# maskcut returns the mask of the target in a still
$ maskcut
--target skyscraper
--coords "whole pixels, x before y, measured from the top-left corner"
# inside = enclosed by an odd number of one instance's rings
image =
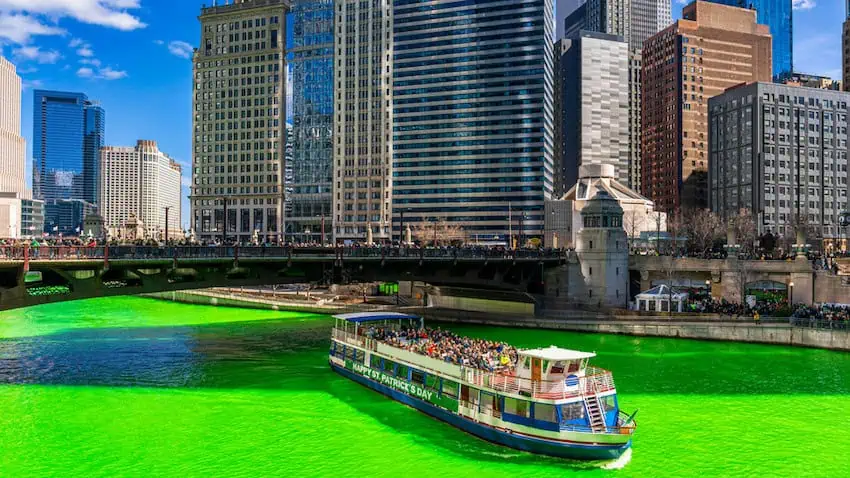
[[[629,46],[621,37],[600,33],[583,31],[578,39],[561,40],[567,44],[563,50],[560,75],[563,88],[563,101],[559,119],[563,125],[563,161],[566,186],[570,187],[576,183],[580,166],[608,164],[615,167],[617,178],[623,185],[628,183],[629,102],[628,77]]]
[[[783,80],[792,73],[793,65],[793,0],[706,0],[708,1],[729,6],[752,9],[756,11],[756,22],[768,26],[773,41],[772,58],[772,74],[775,82]]]
[[[24,172],[25,164],[25,142],[21,135],[21,78],[17,75],[15,66],[4,58],[0,56],[0,238],[17,238],[21,236],[22,202],[26,193]]]
[[[708,99],[721,93],[726,89],[742,83],[771,80],[771,40],[767,25],[757,25],[755,11],[700,1],[685,6],[682,19],[646,41],[643,52],[642,92],[643,100],[643,157],[642,172],[643,195],[656,202],[657,209],[673,213],[681,208],[706,208],[708,204],[708,113]]]
[[[842,48],[842,87],[844,91],[850,91],[850,0],[847,0],[845,10],[845,20],[843,23]]]
[[[416,2],[396,0],[394,12],[393,115],[393,212],[399,225],[403,212],[405,224],[424,226],[442,220],[462,229],[470,239],[507,241],[510,230],[521,239],[544,235],[544,203],[553,193],[554,145],[554,121],[553,8],[551,0],[518,0],[510,2],[471,2],[460,5],[452,0],[437,0],[424,9]]]
[[[593,31],[619,36],[629,41],[630,55],[628,66],[629,78],[629,103],[628,186],[639,191],[641,182],[640,169],[642,155],[640,138],[641,126],[641,67],[642,57],[641,50],[646,39],[671,24],[670,0],[589,0],[565,19],[565,34],[567,38],[578,37],[581,30]]]
[[[181,219],[181,167],[173,160],[159,150],[156,141],[139,140],[135,147],[119,147],[107,146],[101,149],[100,157],[102,174],[99,186],[99,212],[103,217],[105,226],[110,229],[119,229],[127,223],[132,215],[142,221],[149,237],[164,238],[166,227],[166,214],[169,237],[175,239],[179,238]]]
[[[580,7],[586,3],[586,0],[555,0],[555,41],[565,38],[565,32],[566,18],[574,12]]]
[[[105,131],[105,110],[96,103],[91,101],[82,93],[36,90],[34,94],[33,121],[33,192],[35,199],[45,200],[45,232],[54,233],[75,234],[80,231],[84,217],[94,209],[98,201],[97,197],[99,178],[99,150],[104,145]]]
[[[0,56],[0,192],[11,193],[22,195],[26,194],[25,173],[25,141],[21,135],[21,78],[17,75],[15,66],[4,58]]]
[[[366,229],[371,228],[372,240],[377,241],[390,239],[392,179],[392,98],[393,10],[391,0],[335,0],[335,72],[334,137],[333,220],[334,234],[337,241],[366,241],[369,237]]]
[[[253,240],[276,242],[281,239],[284,201],[283,174],[284,166],[286,97],[285,60],[286,16],[290,4],[288,0],[242,0],[232,3],[202,8],[200,47],[195,50],[193,61],[193,162],[191,196],[192,226],[199,239],[210,241],[224,238],[246,242]]]
[[[332,173],[333,161],[334,53],[334,0],[300,0],[293,2],[292,13],[293,45],[289,48],[292,86],[292,161],[287,165],[293,173],[288,199],[291,209],[285,217],[285,238],[291,241],[306,239],[320,241],[323,227],[327,218],[326,236],[330,239],[331,225]]]

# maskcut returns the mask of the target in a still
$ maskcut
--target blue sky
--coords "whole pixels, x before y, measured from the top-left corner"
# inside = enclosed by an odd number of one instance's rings
[[[203,2],[178,0],[0,0],[0,52],[17,65],[24,82],[22,130],[28,144],[28,164],[31,160],[29,144],[32,134],[32,89],[41,88],[84,92],[92,99],[101,102],[107,112],[106,141],[108,145],[133,145],[137,139],[157,140],[161,148],[184,166],[184,185],[189,183],[191,156],[191,49],[199,40],[198,13]],[[842,20],[845,16],[843,0],[793,0],[795,5],[795,70],[840,78]],[[680,17],[682,1],[672,0],[674,17]],[[184,199],[183,222],[188,224],[188,203]]]

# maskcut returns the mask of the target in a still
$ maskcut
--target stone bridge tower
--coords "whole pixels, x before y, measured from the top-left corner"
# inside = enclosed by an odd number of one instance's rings
[[[627,235],[623,227],[623,210],[617,201],[605,191],[599,191],[585,206],[581,211],[582,221],[582,228],[578,233],[576,251],[584,284],[574,284],[570,289],[570,298],[579,303],[604,307],[626,308],[628,303],[629,252]]]

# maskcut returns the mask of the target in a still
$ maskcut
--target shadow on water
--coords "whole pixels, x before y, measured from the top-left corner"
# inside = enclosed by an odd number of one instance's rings
[[[74,329],[43,336],[0,339],[0,384],[24,384],[125,387],[309,390],[324,391],[330,374],[326,367],[331,322],[322,319],[301,321],[285,319],[248,322],[228,322],[191,326]],[[599,353],[595,364],[612,370],[621,394],[689,394],[694,395],[787,394],[850,394],[850,354],[755,345],[598,335],[532,330],[467,327],[456,327],[459,333],[508,341],[520,347],[546,346],[552,343]]]

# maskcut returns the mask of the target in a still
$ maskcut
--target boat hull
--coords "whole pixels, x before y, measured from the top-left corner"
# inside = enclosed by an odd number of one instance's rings
[[[509,433],[493,427],[470,420],[464,417],[394,389],[351,371],[332,362],[328,362],[332,369],[341,375],[429,415],[452,425],[468,433],[493,443],[528,452],[556,457],[583,460],[609,460],[619,458],[631,445],[631,441],[621,444],[602,444],[556,441]]]

